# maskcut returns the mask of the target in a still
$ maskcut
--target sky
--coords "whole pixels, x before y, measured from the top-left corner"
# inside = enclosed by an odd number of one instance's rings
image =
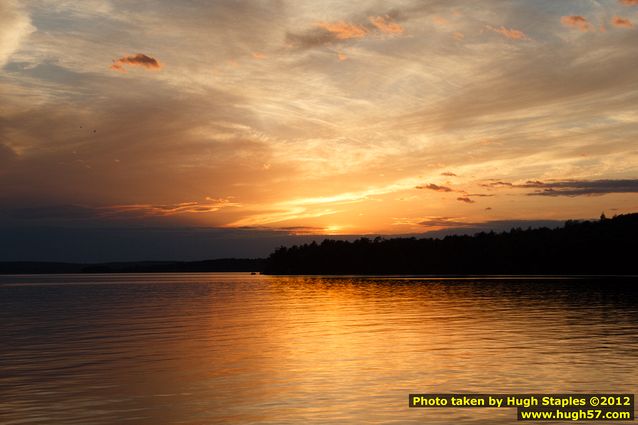
[[[190,259],[266,255],[274,246],[325,236],[419,234],[551,223],[638,211],[638,0],[490,0],[312,1],[306,0],[238,1],[0,0],[0,232],[0,260],[54,260],[83,261],[153,259]]]

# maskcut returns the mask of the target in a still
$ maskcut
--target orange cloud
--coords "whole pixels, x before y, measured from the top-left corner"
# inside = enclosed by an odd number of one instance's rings
[[[327,22],[320,22],[316,25],[334,35],[337,39],[342,40],[357,38],[363,38],[368,34],[368,30],[364,26],[357,25],[343,21],[331,23]]]
[[[638,5],[638,0],[619,0],[622,4],[630,6],[634,5]]]
[[[464,34],[461,32],[457,31],[452,34],[455,40],[460,41],[464,39]]]
[[[503,37],[514,40],[527,40],[529,39],[525,33],[519,30],[513,29],[509,29],[503,26],[499,28],[495,28],[488,25],[487,28],[492,31],[501,34]]]
[[[142,67],[151,70],[158,70],[163,66],[158,60],[141,53],[137,54],[124,56],[118,59],[114,60],[110,68],[114,70],[122,72],[127,72],[123,65],[136,66]]]
[[[387,34],[400,34],[404,32],[404,28],[399,24],[390,21],[389,17],[376,16],[372,16],[368,18],[372,24],[381,32]]]
[[[264,54],[260,52],[252,52],[252,55],[254,59],[261,60],[266,59],[267,56]]]
[[[612,20],[612,24],[617,27],[629,28],[633,28],[633,24],[632,23],[629,19],[621,18],[622,17],[615,16]]]
[[[348,59],[347,55],[346,55],[343,53],[339,52],[338,55],[339,62],[340,61],[344,61]]]
[[[573,15],[571,16],[561,16],[561,23],[565,26],[577,28],[581,31],[584,32],[590,31],[593,27],[583,16]]]

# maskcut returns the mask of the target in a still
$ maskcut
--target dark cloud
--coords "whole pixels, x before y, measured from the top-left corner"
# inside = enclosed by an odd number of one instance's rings
[[[479,185],[486,188],[490,189],[509,188],[515,187],[514,183],[503,181],[495,180],[491,180],[489,181],[484,183],[480,183]]]
[[[458,197],[457,200],[458,201],[466,203],[474,203],[477,202],[473,200],[468,197]]]
[[[484,231],[506,231],[515,228],[526,228],[530,227],[534,228],[545,227],[553,228],[562,226],[565,222],[556,220],[497,220],[481,222],[473,222],[454,217],[432,217],[419,223],[421,225],[427,228],[444,228],[440,230],[427,231],[426,236],[442,236],[456,234],[472,234]],[[491,209],[489,206],[486,210]]]
[[[311,226],[292,226],[270,227],[264,227],[244,226],[235,228],[248,231],[279,232],[285,233],[289,235],[322,235],[325,231],[325,227]],[[356,238],[356,236],[352,236],[352,238]],[[350,238],[348,235],[346,238]]]
[[[299,34],[288,32],[286,35],[286,42],[290,45],[299,48],[308,49],[334,43],[339,42],[337,35],[319,28],[315,28]]]
[[[564,225],[564,221],[554,220],[497,220],[482,222],[467,223],[462,221],[456,223],[454,219],[446,219],[444,216],[440,225],[431,226],[425,225],[427,227],[445,227],[444,229],[440,229],[429,231],[421,235],[427,237],[443,237],[451,235],[472,235],[481,232],[491,232],[489,231],[499,232],[508,231],[514,228],[539,228],[543,227],[552,228],[557,228]],[[445,222],[449,223],[446,226]]]
[[[124,67],[126,65],[133,66],[137,66],[151,70],[159,70],[162,66],[159,61],[142,53],[131,55],[121,57],[113,61],[113,63],[110,68],[117,71],[125,72],[126,71]]]
[[[513,184],[509,182],[501,181],[492,181],[485,183],[481,183],[480,186],[491,188],[511,187],[513,186]]]
[[[529,189],[535,190],[526,194],[530,196],[584,196],[601,195],[615,193],[638,193],[638,179],[620,179],[616,180],[608,179],[603,180],[578,180],[550,181],[546,182],[535,180],[529,180],[521,184],[514,184],[509,182],[497,181],[481,184],[482,186],[492,188]]]
[[[434,184],[428,184],[426,185],[422,185],[416,186],[416,189],[427,189],[436,191],[441,192],[450,192],[454,191],[450,188],[445,186],[441,186]]]
[[[638,179],[627,179],[625,180],[604,180],[582,181],[564,181],[544,183],[540,182],[531,182],[531,184],[524,185],[521,187],[537,188],[537,191],[527,194],[533,196],[582,196],[601,195],[613,193],[638,193]]]
[[[427,227],[460,227],[471,226],[475,225],[475,223],[460,221],[456,218],[452,217],[432,217],[418,223],[421,225]]]
[[[441,175],[450,177],[457,176],[455,173],[449,172],[444,172],[442,173],[441,174]]]

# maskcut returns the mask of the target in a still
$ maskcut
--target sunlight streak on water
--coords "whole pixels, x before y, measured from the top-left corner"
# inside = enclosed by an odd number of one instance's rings
[[[328,423],[352,424],[467,423],[516,423],[514,410],[407,409],[407,395],[411,392],[625,392],[638,393],[638,289],[633,281],[613,279],[435,279],[280,277],[212,274],[188,274],[0,276],[0,424],[196,424],[249,423],[272,424]]]

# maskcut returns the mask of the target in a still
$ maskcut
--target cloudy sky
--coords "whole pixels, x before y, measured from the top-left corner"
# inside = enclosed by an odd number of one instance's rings
[[[638,211],[638,1],[634,0],[454,0],[348,1],[60,0],[0,0],[0,227],[23,245],[19,254],[6,240],[0,252],[7,259],[47,259],[42,253],[29,257],[29,243],[54,249],[42,229],[50,229],[53,240],[87,228],[98,246],[100,229],[171,229],[187,233],[200,228],[217,235],[270,236],[300,235],[409,234],[494,223],[550,221]],[[211,250],[196,251],[187,258],[210,256]],[[21,237],[26,232],[39,233],[40,239]],[[242,253],[221,250],[214,255]]]

